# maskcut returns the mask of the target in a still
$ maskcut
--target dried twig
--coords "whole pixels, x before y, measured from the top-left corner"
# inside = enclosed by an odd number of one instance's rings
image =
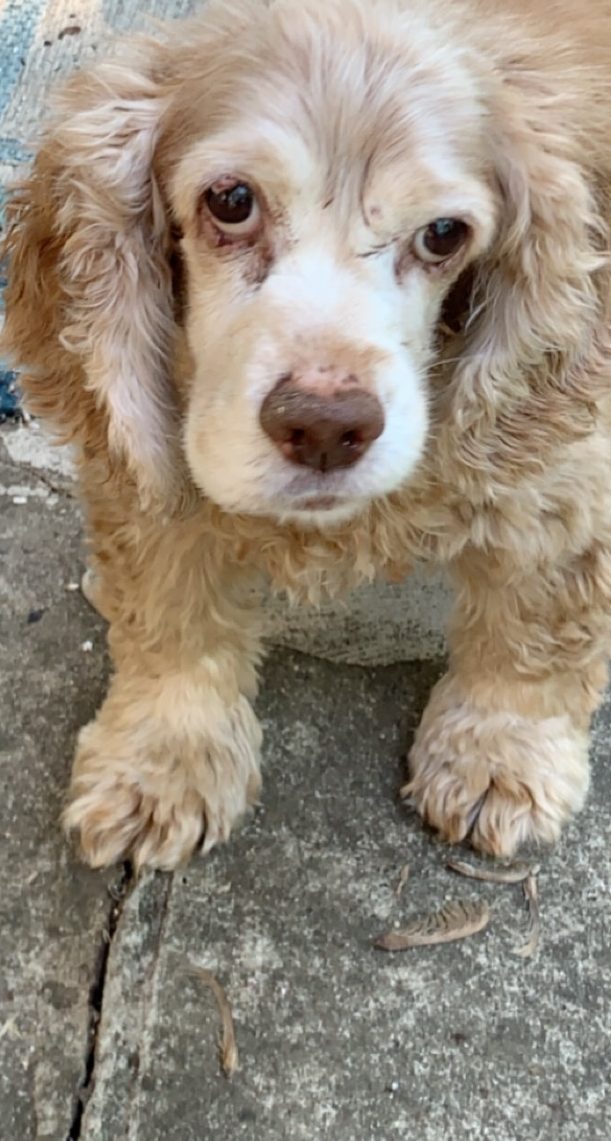
[[[225,991],[215,975],[207,969],[191,964],[189,968],[189,973],[200,980],[212,991],[216,1000],[221,1018],[222,1028],[222,1035],[219,1048],[221,1066],[224,1073],[227,1077],[231,1077],[238,1065],[238,1054],[231,1008]]]
[[[447,861],[447,868],[461,875],[478,880],[495,883],[513,884],[525,881],[529,875],[536,875],[539,869],[539,865],[529,865],[528,863],[519,861],[511,865],[494,867],[476,866],[457,860]]]
[[[447,903],[439,910],[413,922],[401,930],[387,932],[375,941],[375,946],[386,951],[399,951],[415,947],[446,943],[468,937],[481,931],[489,924],[490,914],[488,905],[483,902],[456,901]]]
[[[514,953],[520,957],[527,958],[534,956],[539,946],[541,934],[541,923],[539,905],[538,885],[534,871],[524,881],[523,889],[528,905],[528,937],[526,942],[523,946],[516,948]]]
[[[410,873],[410,864],[405,864],[400,871],[395,889],[395,894],[397,898],[399,898],[407,881],[408,881]]]

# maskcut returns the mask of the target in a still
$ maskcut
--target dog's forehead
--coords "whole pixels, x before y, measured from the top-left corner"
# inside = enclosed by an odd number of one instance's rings
[[[448,51],[431,50],[430,39],[393,43],[390,36],[355,38],[353,31],[336,25],[332,34],[279,36],[256,40],[236,55],[232,44],[224,44],[225,58],[215,66],[213,75],[201,68],[196,81],[189,79],[172,117],[182,143],[180,154],[174,154],[174,167],[188,156],[186,183],[208,174],[215,163],[220,171],[236,168],[272,181],[287,197],[310,186],[330,199],[342,193],[354,201],[356,197],[391,198],[397,185],[427,194],[433,181],[454,181],[472,171],[483,124],[477,91],[469,71]]]
[[[465,199],[466,170],[450,145],[443,141],[434,146],[407,129],[400,138],[393,132],[390,146],[382,131],[365,142],[359,150],[339,140],[333,147],[323,133],[315,140],[302,134],[296,127],[263,118],[249,117],[242,125],[195,142],[175,169],[172,195],[180,216],[187,220],[204,186],[230,172],[260,188],[270,208],[293,216],[294,221],[307,216],[311,208],[315,227],[319,211],[326,213],[332,229],[355,233],[355,227],[382,235],[392,232],[394,224],[405,218],[428,220],[433,203],[447,203],[446,211],[452,212],[453,198]]]
[[[316,205],[330,208],[344,218],[357,213],[372,231],[383,233],[397,217],[424,210],[426,215],[434,202],[479,173],[479,164],[473,160],[459,123],[452,132],[442,108],[422,110],[395,91],[366,108],[356,97],[336,102],[326,111],[304,92],[284,91],[284,114],[278,102],[244,100],[242,114],[231,116],[211,134],[204,130],[186,146],[174,166],[174,197],[182,203],[179,212],[187,217],[204,184],[231,172],[253,181],[283,207]]]

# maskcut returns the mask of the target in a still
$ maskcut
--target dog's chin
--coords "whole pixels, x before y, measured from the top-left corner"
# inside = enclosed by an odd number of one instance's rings
[[[371,497],[314,492],[310,495],[282,495],[262,496],[253,494],[253,489],[240,495],[219,494],[219,489],[197,481],[200,493],[208,500],[213,502],[227,514],[263,518],[276,521],[279,525],[288,524],[320,529],[333,527],[354,519],[363,513],[371,501]]]
[[[376,495],[364,493],[362,489],[355,493],[343,485],[345,481],[335,476],[294,480],[287,483],[277,482],[276,486],[261,486],[255,479],[247,485],[241,480],[228,484],[218,478],[218,472],[203,471],[192,472],[194,480],[201,494],[228,514],[264,518],[283,524],[329,529],[354,519],[363,513]]]
[[[267,512],[277,518],[280,523],[287,523],[320,529],[330,528],[349,521],[360,515],[367,506],[368,500],[360,498],[351,498],[328,495],[319,495],[300,500],[293,504],[281,504]]]
[[[257,504],[249,503],[233,506],[229,509],[231,513],[261,517],[273,520],[280,525],[289,525],[320,529],[329,529],[355,519],[365,511],[370,501],[368,498],[343,497],[332,495],[313,495],[295,501],[285,498],[280,499],[261,500]],[[227,503],[223,508],[228,509]]]

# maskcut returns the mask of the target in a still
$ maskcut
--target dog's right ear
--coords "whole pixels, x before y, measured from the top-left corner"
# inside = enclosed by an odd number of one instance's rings
[[[168,97],[161,79],[165,46],[141,40],[125,59],[75,76],[64,90],[29,177],[14,193],[7,209],[7,230],[2,247],[7,260],[6,322],[3,340],[16,364],[24,367],[23,388],[33,411],[51,420],[64,437],[91,444],[92,426],[99,437],[101,424],[108,455],[126,461],[145,500],[166,498],[178,476],[177,418],[168,372],[173,329],[172,275],[169,260],[170,227],[152,171],[154,148]]]

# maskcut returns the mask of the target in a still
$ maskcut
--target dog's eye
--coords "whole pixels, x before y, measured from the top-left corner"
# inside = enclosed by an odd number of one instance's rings
[[[258,230],[261,220],[261,210],[254,191],[244,182],[224,180],[212,185],[204,194],[205,204],[217,227],[228,237],[242,238],[251,236]]]
[[[430,264],[438,264],[443,262],[454,254],[466,240],[469,233],[469,228],[466,223],[456,219],[440,218],[431,223],[417,232],[414,239],[413,248],[416,255],[421,261]]]

